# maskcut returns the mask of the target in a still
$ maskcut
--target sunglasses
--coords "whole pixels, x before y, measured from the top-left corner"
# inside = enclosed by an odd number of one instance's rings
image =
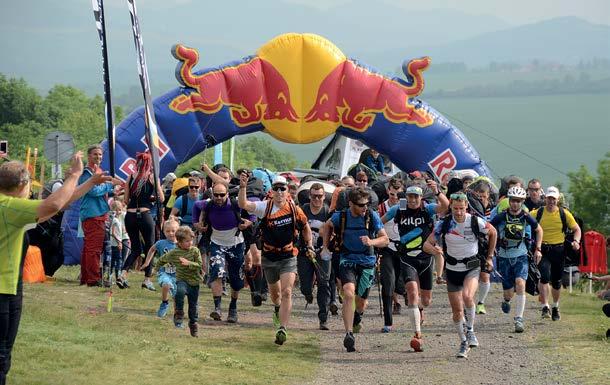
[[[366,179],[358,179],[357,182],[366,183],[369,181]]]
[[[310,194],[310,197],[313,199],[322,199],[324,198],[324,194]]]
[[[392,197],[397,196],[397,193],[395,192],[389,192],[389,194],[388,192],[389,196],[394,196]]]
[[[189,189],[197,189],[200,187],[198,186],[189,186]]]
[[[273,185],[272,190],[277,192],[281,191],[283,192],[287,190],[287,187],[283,186],[274,186]]]
[[[363,208],[367,206],[368,206],[368,202],[365,203],[351,202],[355,205],[361,208]]]
[[[462,193],[454,193],[450,195],[450,199],[453,200],[467,200],[467,198],[466,194]]]
[[[226,195],[226,193],[213,193],[214,197],[225,197]]]

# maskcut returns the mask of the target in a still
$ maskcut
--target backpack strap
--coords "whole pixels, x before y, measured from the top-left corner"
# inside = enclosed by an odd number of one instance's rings
[[[539,208],[536,214],[536,220],[539,224],[544,212],[544,206],[543,206]]]
[[[443,252],[444,255],[447,256],[447,246],[445,237],[449,230],[450,225],[452,218],[452,214],[448,214],[443,220],[441,224],[441,241]]]
[[[562,233],[565,234],[567,230],[567,221],[565,211],[563,207],[562,206],[558,206],[560,218],[562,223]],[[536,220],[540,225],[540,221],[542,217],[545,207],[543,206],[538,209],[538,210],[536,214]]]
[[[346,226],[347,214],[346,210],[342,210],[341,212],[340,210],[340,221],[339,232],[336,232],[337,241],[336,244],[336,250],[338,251],[342,249],[343,245],[343,234]]]
[[[189,195],[185,194],[181,196],[182,200],[181,201],[181,206],[180,217],[182,218],[186,215],[188,208],[188,196]]]

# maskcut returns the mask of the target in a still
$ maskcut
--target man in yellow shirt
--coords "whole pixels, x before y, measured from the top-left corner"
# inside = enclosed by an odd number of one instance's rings
[[[554,321],[560,320],[559,304],[561,281],[565,260],[564,242],[566,229],[570,228],[574,234],[574,240],[570,246],[575,250],[580,250],[581,230],[571,213],[567,210],[558,206],[558,202],[560,194],[557,187],[551,186],[546,190],[545,206],[532,211],[531,215],[537,219],[543,230],[543,241],[541,249],[542,257],[539,266],[541,277],[539,286],[540,300],[543,306],[542,313],[542,318],[550,318]],[[551,293],[553,298],[552,313],[548,303],[549,291],[549,282],[552,287]]]
[[[24,245],[25,225],[48,220],[60,210],[83,195],[95,185],[109,181],[110,177],[103,174],[98,174],[92,177],[86,182],[77,187],[78,180],[83,171],[82,153],[78,152],[72,159],[70,169],[62,187],[44,200],[29,200],[31,178],[23,163],[15,161],[5,162],[0,167],[0,385],[5,385],[11,362],[11,352],[17,333],[21,314],[22,302],[22,287],[21,276],[23,268],[23,257],[27,248],[27,242]]]

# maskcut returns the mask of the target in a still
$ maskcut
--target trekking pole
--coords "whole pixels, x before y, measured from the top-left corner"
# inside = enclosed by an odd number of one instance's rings
[[[376,276],[378,292],[379,305],[380,311],[379,315],[383,318],[382,298],[381,288],[380,279],[381,281],[380,274],[380,264],[381,256],[377,256],[376,271]]]

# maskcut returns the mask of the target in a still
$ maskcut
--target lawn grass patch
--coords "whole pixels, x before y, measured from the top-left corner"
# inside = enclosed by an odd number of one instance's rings
[[[274,332],[271,322],[271,308],[268,304],[254,310],[249,303],[249,294],[239,301],[239,309],[253,314],[258,320],[242,317],[245,322],[235,325],[204,320],[210,311],[211,295],[207,286],[200,293],[200,338],[191,338],[187,329],[176,329],[171,320],[173,311],[164,320],[155,317],[161,294],[135,288],[142,278],[137,274],[131,274],[132,289],[113,291],[113,312],[106,312],[107,294],[104,289],[79,286],[75,278],[78,274],[78,268],[63,268],[58,272],[59,278],[53,283],[26,285],[24,289],[24,310],[19,332],[13,353],[13,364],[9,377],[10,384],[132,384],[141,383],[149,385],[175,383],[255,384],[303,382],[312,377],[319,363],[319,343],[314,333],[297,329],[289,329],[289,341],[282,347],[273,344]]]

